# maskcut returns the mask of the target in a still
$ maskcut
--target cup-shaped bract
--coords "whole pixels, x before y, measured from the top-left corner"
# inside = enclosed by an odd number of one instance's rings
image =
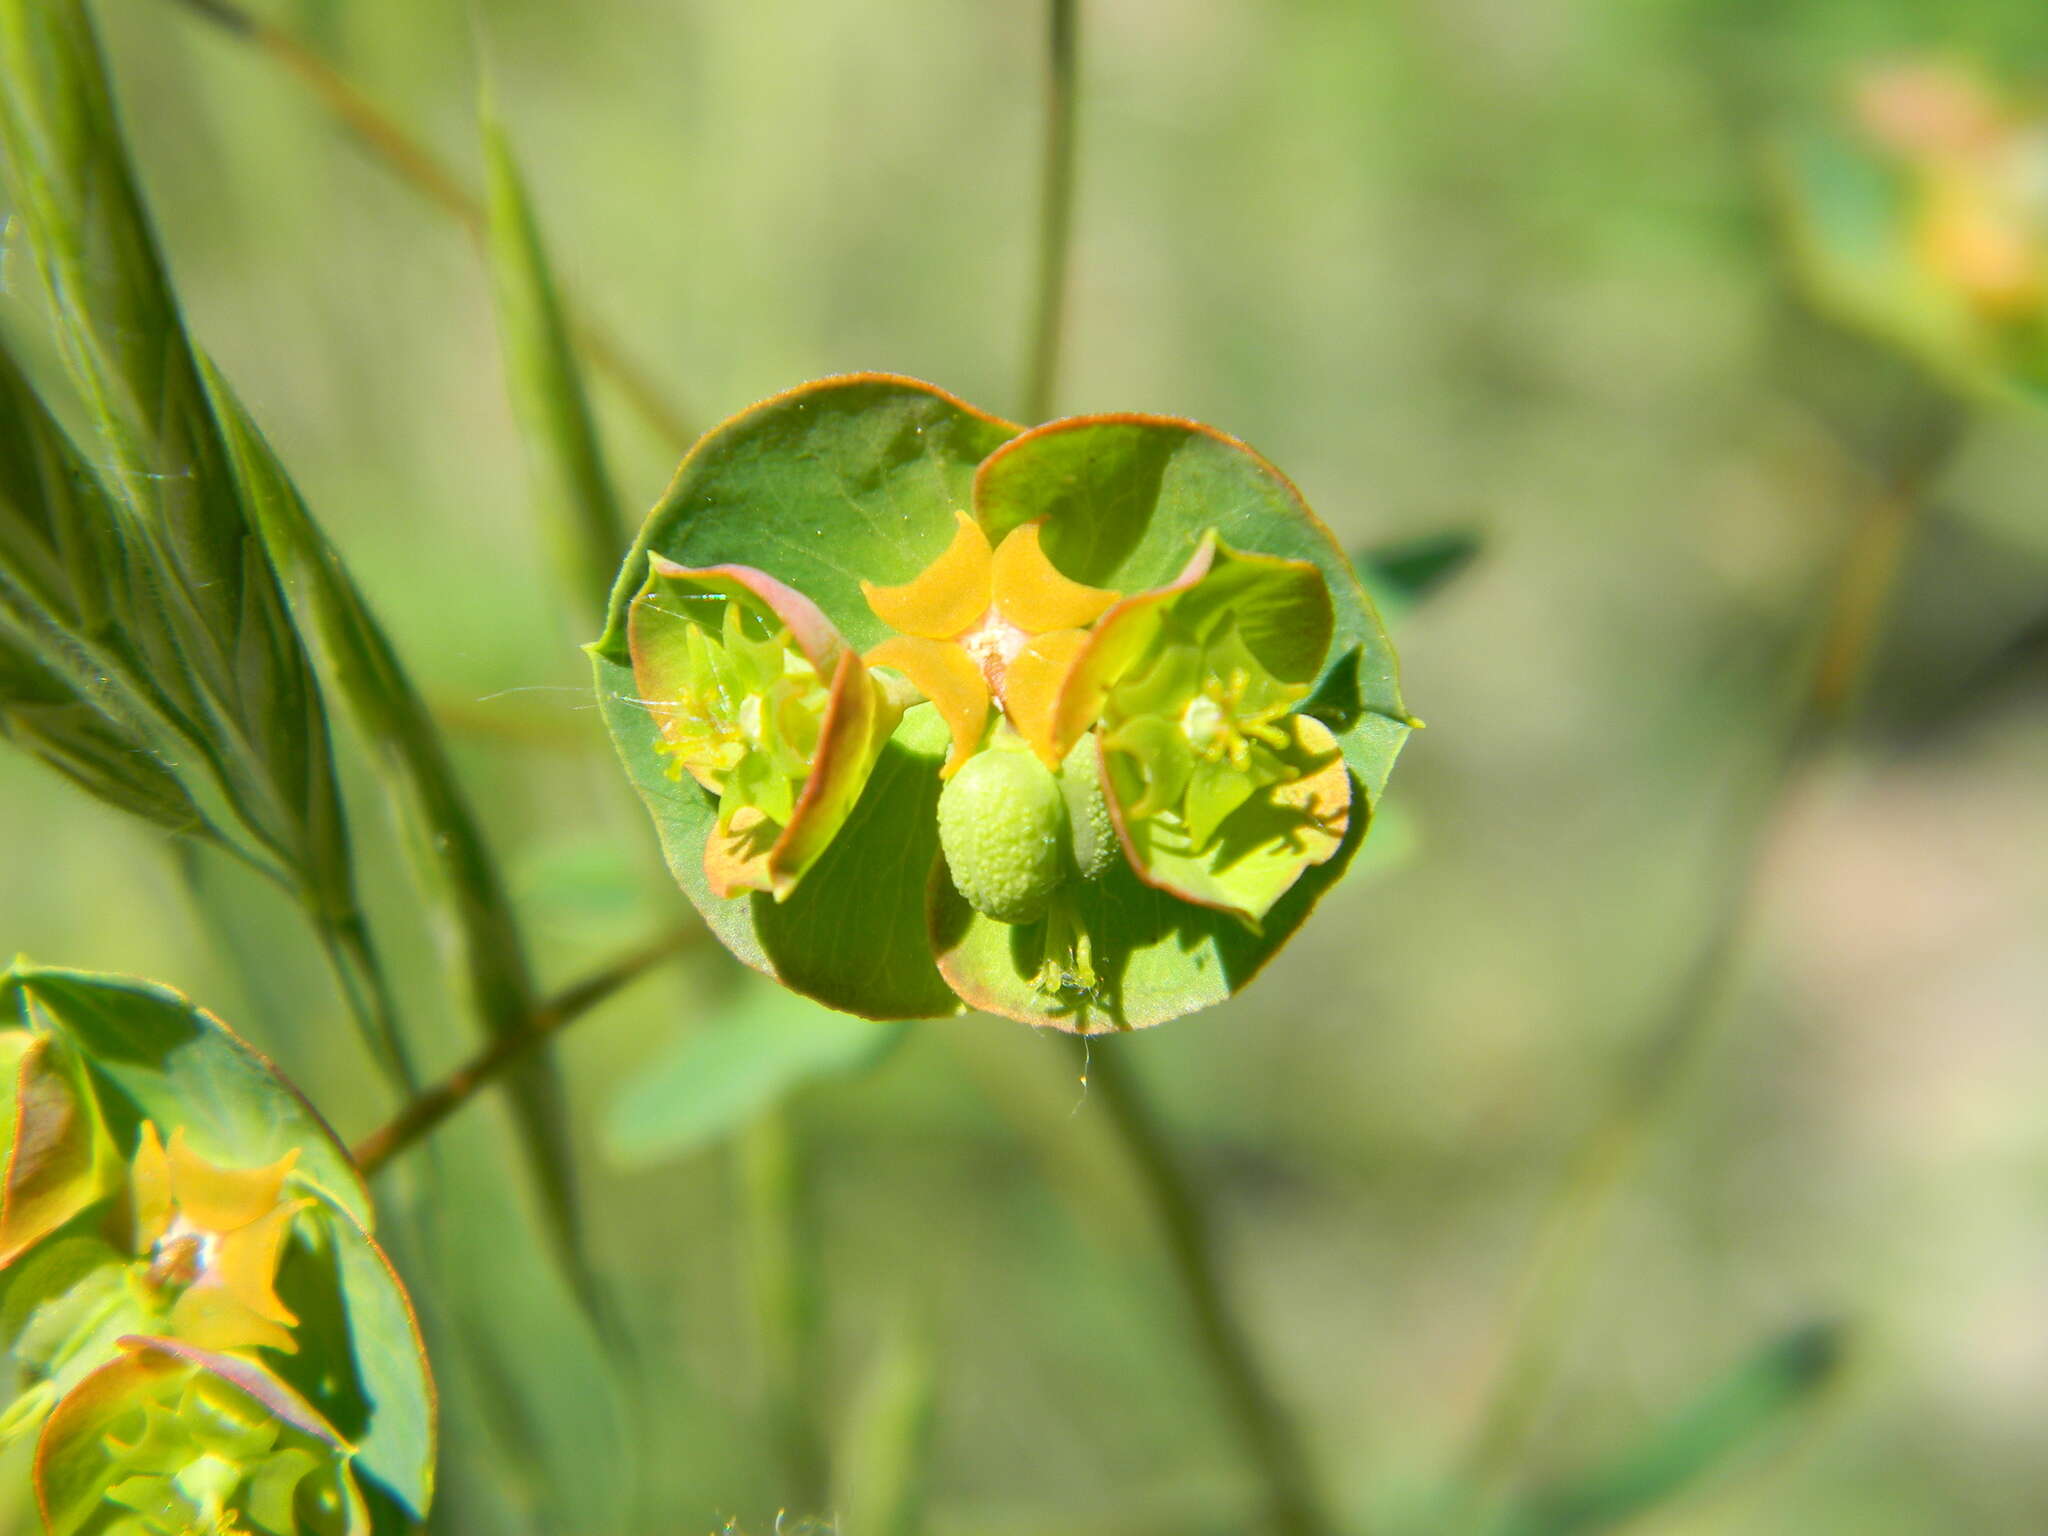
[[[722,899],[757,890],[785,899],[843,825],[902,711],[813,602],[763,572],[742,565],[693,569],[653,556],[645,583],[630,606],[628,636],[638,700],[656,722],[671,778],[685,774],[718,799],[716,822],[704,848],[704,874],[711,891]]]
[[[1126,600],[1108,612],[1068,671],[1052,714],[1053,748],[1064,756],[1068,734],[1098,729],[1107,802],[1122,845],[1140,879],[1178,898],[1237,916],[1254,928],[1308,868],[1334,857],[1348,830],[1351,789],[1335,739],[1322,721],[1297,712],[1322,665],[1335,624],[1330,596],[1320,572],[1308,562],[1234,552],[1211,534],[1173,584]]]
[[[1781,160],[1784,209],[1797,272],[1819,309],[1914,358],[1952,386],[1973,394],[2032,396],[2048,393],[2048,107],[2011,98],[1988,75],[1949,60],[1907,59],[1874,63],[1855,76],[1838,120],[1787,142]]]
[[[1195,423],[1148,416],[1077,417],[1022,431],[914,379],[861,375],[822,381],[767,400],[713,430],[693,449],[629,555],[592,654],[601,704],[623,763],[650,809],[672,870],[719,937],[738,957],[821,1003],[876,1018],[921,1018],[975,1008],[1086,1032],[1148,1025],[1228,998],[1276,952],[1350,862],[1409,728],[1390,643],[1346,558],[1288,481],[1243,444]],[[810,781],[786,775],[791,821],[760,803],[761,824],[807,831],[802,858],[734,880],[734,726],[687,731],[662,711],[723,677],[714,646],[734,623],[738,650],[784,636],[779,660],[758,649],[735,665],[817,708],[825,669],[807,657],[791,601],[800,594],[827,633],[861,656],[885,709],[866,759],[828,779],[846,800],[806,826],[801,803]],[[651,666],[656,619],[666,660]],[[696,718],[732,721],[705,703]]]
[[[35,1459],[36,1494],[49,1536],[189,1536],[202,1532],[262,1533],[266,1536],[371,1536],[371,1518],[353,1472],[354,1449],[313,1405],[274,1376],[242,1359],[160,1339],[124,1338],[120,1352],[69,1392],[42,1428]]]
[[[246,1411],[324,1427],[356,1473],[381,1485],[397,1507],[424,1516],[432,1493],[435,1396],[409,1298],[369,1232],[370,1200],[350,1157],[307,1102],[223,1024],[166,989],[123,978],[18,965],[0,977],[0,1015],[21,1027],[0,1034],[0,1051],[19,1062],[8,1186],[59,1191],[16,1227],[17,1242],[0,1260],[6,1287],[0,1441],[40,1433],[59,1505],[90,1530],[181,1530],[205,1513],[205,1498],[237,1487],[273,1515],[288,1465],[305,1470],[298,1455],[267,1461],[246,1488],[201,1456],[189,1475],[129,1458],[128,1474],[80,1492],[110,1453],[79,1441],[80,1427],[115,1398],[176,1368],[188,1378],[173,1409],[160,1402],[144,1418],[211,1411],[217,1377],[233,1384]],[[329,1517],[344,1505],[314,1500],[304,1530],[356,1530]],[[162,1432],[131,1441],[109,1421],[107,1446],[158,1446]],[[251,1430],[250,1455],[299,1443]]]

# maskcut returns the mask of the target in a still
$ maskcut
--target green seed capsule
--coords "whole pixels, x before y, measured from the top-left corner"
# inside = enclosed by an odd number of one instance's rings
[[[975,755],[946,783],[938,803],[939,840],[956,889],[977,911],[996,920],[1013,924],[1033,921],[1043,914],[1051,896],[1064,877],[1068,814],[1059,781],[1027,750],[997,746]]]
[[[1082,879],[1092,881],[1104,875],[1122,854],[1101,785],[1099,747],[1093,731],[1081,738],[1060,766],[1059,782],[1069,821],[1074,864]]]

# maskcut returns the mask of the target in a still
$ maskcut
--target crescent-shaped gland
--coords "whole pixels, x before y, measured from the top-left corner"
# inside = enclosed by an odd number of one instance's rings
[[[1119,593],[1074,581],[1055,568],[1042,549],[1039,524],[1031,523],[1014,529],[995,549],[992,560],[992,603],[1007,623],[1031,635],[1066,629],[1082,629],[1093,623],[1118,600]]]
[[[964,633],[985,615],[990,605],[993,576],[993,556],[986,534],[968,514],[956,511],[957,529],[946,551],[909,582],[888,587],[862,581],[862,592],[875,616],[902,635],[931,640],[947,640]]]
[[[1292,728],[1293,754],[1306,771],[1270,791],[1274,804],[1299,814],[1309,823],[1300,840],[1311,865],[1324,863],[1337,852],[1348,832],[1353,800],[1350,774],[1340,747],[1330,729],[1314,717],[1298,714],[1286,717]]]
[[[931,638],[896,636],[872,648],[863,659],[869,667],[890,667],[904,674],[935,708],[952,738],[940,777],[949,779],[977,749],[987,723],[990,695],[982,673],[972,657],[958,645]]]

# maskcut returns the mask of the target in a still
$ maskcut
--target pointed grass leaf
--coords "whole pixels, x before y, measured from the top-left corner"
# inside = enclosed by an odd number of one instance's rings
[[[255,526],[317,639],[341,700],[372,747],[389,792],[405,813],[409,848],[469,991],[469,1001],[486,1036],[498,1040],[522,1032],[539,1006],[510,892],[429,710],[367,602],[256,425],[219,375],[202,359],[202,370],[230,452],[230,462]],[[593,1315],[599,1304],[582,1250],[573,1194],[573,1157],[560,1078],[550,1052],[532,1052],[506,1075],[521,1137],[559,1260]]]
[[[128,708],[108,714],[142,733],[160,763],[182,765],[174,776],[203,812],[178,831],[210,829],[293,892],[321,937],[372,1052],[395,1080],[408,1077],[385,984],[361,919],[325,708],[298,632],[227,464],[226,446],[129,164],[98,41],[80,0],[0,0],[0,155],[68,365],[105,466],[103,520],[81,527],[75,500],[59,508],[68,556],[99,540],[93,559],[111,597],[100,616],[66,640],[88,636],[109,663],[93,689],[74,689],[90,704],[120,694]],[[49,742],[51,724],[74,726],[56,763],[99,792],[146,788],[150,797],[130,796],[160,823],[185,811],[154,776],[102,772],[106,733],[43,710],[36,742]]]
[[[249,828],[322,903],[338,900],[346,887],[346,856],[323,716],[302,649],[224,471],[224,449],[127,160],[96,37],[77,0],[5,0],[0,5],[0,149],[67,358],[112,471],[105,485],[118,510],[125,570],[111,571],[124,605],[116,620],[210,762]]]
[[[180,731],[176,711],[124,635],[128,562],[117,509],[103,482],[66,437],[0,334],[0,733],[101,800],[176,834],[227,844],[220,826],[235,827],[235,812],[205,768],[206,756]],[[252,842],[239,850],[262,868],[269,856]],[[199,765],[182,775],[166,765],[176,761]]]
[[[930,1341],[913,1325],[901,1325],[883,1338],[857,1395],[835,1461],[838,1486],[837,1507],[844,1511],[844,1529],[872,1536],[917,1536],[923,1529],[937,1424],[937,1362]]]
[[[1629,1447],[1593,1470],[1531,1493],[1501,1523],[1496,1536],[1588,1536],[1621,1528],[1670,1502],[1750,1446],[1786,1429],[1836,1380],[1844,1356],[1845,1332],[1838,1324],[1823,1322],[1798,1327],[1777,1337]]]
[[[1434,595],[1466,571],[1483,549],[1480,533],[1470,529],[1453,529],[1370,546],[1353,556],[1363,584],[1383,613],[1401,614]]]
[[[488,246],[499,334],[510,391],[539,489],[545,520],[556,532],[555,542],[579,619],[598,611],[608,592],[626,536],[569,327],[529,195],[504,130],[485,101],[481,126],[488,187]]]

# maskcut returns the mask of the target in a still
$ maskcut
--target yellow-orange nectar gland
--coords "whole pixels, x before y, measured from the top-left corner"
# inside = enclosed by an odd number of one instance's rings
[[[1058,571],[1043,552],[1036,522],[1016,527],[994,548],[978,523],[965,512],[956,512],[956,531],[947,549],[910,582],[892,587],[862,582],[863,594],[874,614],[898,633],[866,653],[866,663],[900,670],[938,710],[952,738],[941,776],[951,777],[981,744],[991,703],[997,704],[1049,769],[1060,765],[1051,727],[1060,684],[1086,639],[1086,630],[1121,594],[1076,582]]]

